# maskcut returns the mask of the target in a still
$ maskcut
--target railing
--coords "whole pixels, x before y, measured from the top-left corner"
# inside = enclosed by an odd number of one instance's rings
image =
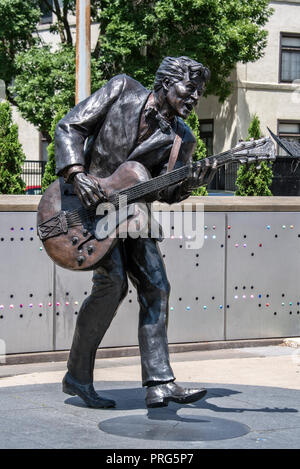
[[[23,169],[21,175],[22,178],[26,184],[27,193],[36,193],[39,189],[41,187],[42,179],[45,169],[46,161],[28,160],[24,161]]]

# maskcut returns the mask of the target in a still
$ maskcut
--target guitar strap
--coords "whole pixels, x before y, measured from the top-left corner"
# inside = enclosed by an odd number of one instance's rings
[[[169,161],[168,159],[167,172],[168,172],[172,171],[176,163],[183,138],[184,134],[184,127],[178,119],[177,121],[178,125],[177,126],[177,131],[172,147],[170,154]]]

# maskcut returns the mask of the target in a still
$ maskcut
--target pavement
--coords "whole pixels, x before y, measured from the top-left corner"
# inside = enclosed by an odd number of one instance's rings
[[[81,448],[114,450],[147,449],[300,449],[300,348],[293,341],[291,346],[287,342],[283,345],[206,351],[199,351],[171,354],[171,361],[178,383],[191,387],[204,386],[208,391],[205,398],[193,404],[185,405],[170,403],[167,408],[145,409],[145,389],[141,388],[140,363],[139,357],[129,357],[97,359],[95,371],[95,389],[102,395],[117,401],[116,409],[89,409],[77,396],[72,397],[62,393],[61,382],[66,370],[66,362],[57,362],[11,365],[1,364],[0,369],[0,449],[44,449]]]

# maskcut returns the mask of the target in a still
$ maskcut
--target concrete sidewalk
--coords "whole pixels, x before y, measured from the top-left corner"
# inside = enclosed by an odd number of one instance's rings
[[[95,374],[95,388],[101,395],[115,399],[117,403],[116,409],[88,409],[78,397],[71,397],[61,393],[61,381],[66,369],[66,362],[22,365],[0,365],[0,448],[78,448],[135,449],[148,448],[152,449],[251,448],[300,448],[300,349],[282,345],[262,347],[194,352],[171,354],[171,361],[178,383],[190,386],[204,386],[209,390],[204,399],[193,404],[183,406],[171,403],[165,408],[147,410],[144,403],[145,391],[141,386],[139,357],[110,358],[97,360]]]

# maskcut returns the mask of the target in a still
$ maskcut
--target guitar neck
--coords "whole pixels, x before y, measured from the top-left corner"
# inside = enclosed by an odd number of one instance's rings
[[[113,196],[113,198],[109,200],[114,205],[118,207],[120,196],[127,196],[127,204],[136,201],[172,185],[184,181],[188,176],[190,171],[190,167],[186,165],[172,171],[138,184],[130,188],[120,191],[118,195]],[[233,154],[230,150],[229,151],[207,158],[211,164],[217,158],[217,167],[220,167],[233,158]],[[200,160],[192,164],[194,169],[205,166],[204,160]]]
[[[186,165],[179,168],[136,185],[130,188],[121,191],[116,195],[112,197],[109,201],[118,207],[119,203],[119,197],[122,196],[127,197],[127,203],[135,202],[142,199],[147,196],[187,179],[189,175],[192,172],[190,166]],[[247,157],[253,155],[253,150],[256,160],[268,159],[272,152],[268,147],[270,139],[262,138],[255,141],[244,142],[230,150],[214,155],[205,158],[192,164],[192,169],[203,168],[207,165],[207,160],[211,165],[216,161],[216,169],[229,162],[236,161],[243,163],[243,158],[246,162]]]

